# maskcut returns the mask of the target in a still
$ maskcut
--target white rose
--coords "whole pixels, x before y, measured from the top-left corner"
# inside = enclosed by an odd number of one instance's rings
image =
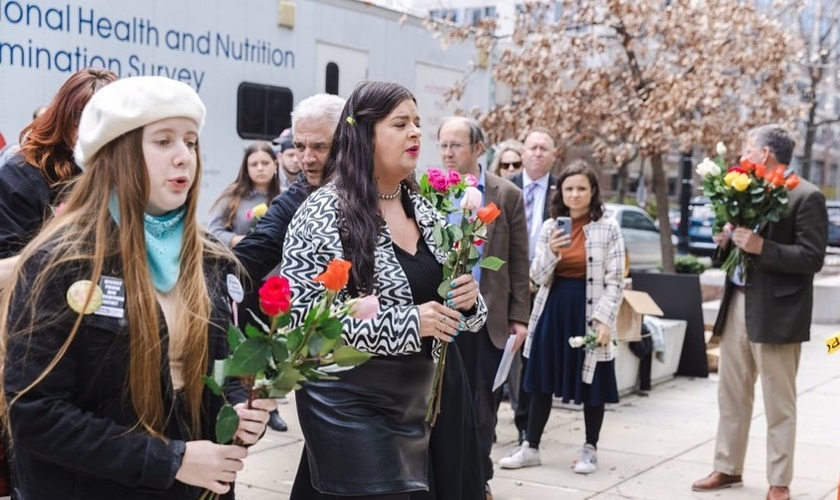
[[[705,179],[709,175],[719,175],[721,172],[721,168],[707,157],[696,167],[696,171],[699,176]]]
[[[722,156],[723,156],[727,153],[727,149],[723,143],[721,142],[717,142],[716,147],[716,151],[717,155]]]
[[[574,337],[570,337],[569,339],[569,343],[572,348],[579,348],[583,346],[584,342],[584,338],[580,336],[576,336]]]

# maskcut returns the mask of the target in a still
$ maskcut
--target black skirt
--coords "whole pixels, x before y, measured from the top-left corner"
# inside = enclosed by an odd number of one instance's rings
[[[428,349],[423,352],[404,356],[375,357],[363,364],[340,374],[339,380],[306,383],[296,394],[298,416],[304,436],[312,487],[321,492],[336,495],[354,495],[379,494],[428,489],[428,459],[429,427],[424,420],[427,398],[430,392],[434,367]]]
[[[618,403],[619,398],[615,373],[614,360],[597,362],[592,384],[584,384],[582,380],[582,370],[586,348],[572,348],[568,341],[571,336],[585,336],[587,329],[586,312],[586,280],[556,277],[549,292],[544,309],[538,321],[533,337],[523,383],[525,391],[535,393],[549,393],[561,398],[563,402],[599,406],[605,403]]]

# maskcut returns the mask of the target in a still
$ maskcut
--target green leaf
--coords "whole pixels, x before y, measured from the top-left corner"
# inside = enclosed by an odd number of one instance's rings
[[[231,323],[228,328],[227,334],[227,338],[229,346],[231,351],[234,351],[245,339],[245,338],[240,329],[235,325]]]
[[[278,397],[286,395],[289,392],[300,387],[298,383],[302,378],[300,372],[296,369],[290,366],[285,366],[280,374],[271,384],[272,390],[270,394],[273,397]]]
[[[336,349],[333,353],[333,359],[337,365],[344,367],[351,366],[357,366],[369,360],[372,356],[371,354],[360,351],[353,347],[345,345]]]
[[[479,265],[482,268],[497,271],[507,262],[497,257],[493,256],[489,256],[482,259]]]
[[[322,344],[321,349],[319,353],[320,356],[324,357],[326,356],[335,349],[338,343],[339,337],[335,338],[324,338]]]
[[[432,237],[436,245],[442,246],[443,242],[444,234],[443,236],[443,231],[439,225],[435,225],[433,228]]]
[[[230,360],[227,371],[229,376],[250,375],[255,374],[265,369],[270,366],[272,352],[271,347],[265,338],[253,338],[245,341],[237,348]]]
[[[291,315],[289,314],[284,314],[279,317],[278,322],[278,328],[285,328],[289,326],[291,322]]]
[[[445,299],[447,298],[447,293],[451,290],[450,281],[451,280],[445,280],[438,286],[437,291],[439,295],[439,296]]]
[[[296,351],[301,345],[303,341],[303,333],[300,328],[296,328],[287,333],[286,347],[290,351]]]
[[[217,416],[216,423],[216,441],[221,444],[227,444],[232,442],[239,425],[239,418],[235,409],[229,403],[225,403],[220,410]]]
[[[264,332],[260,331],[257,327],[251,324],[247,324],[245,328],[245,336],[250,339],[261,338],[265,336]]]
[[[336,318],[330,317],[322,322],[317,331],[324,337],[328,339],[334,339],[339,338],[343,330],[343,325],[341,321]]]
[[[315,334],[310,337],[308,344],[309,356],[317,356],[320,354],[324,340],[322,336]]]
[[[207,376],[202,376],[202,381],[208,388],[211,392],[217,396],[220,396],[222,393],[222,389],[219,384],[217,384],[215,380],[211,377]]]
[[[462,230],[459,226],[453,226],[449,226],[453,229],[450,232],[450,233],[452,237],[452,241],[459,241],[463,238],[464,234]]]
[[[285,339],[274,339],[270,342],[272,354],[276,364],[280,363],[288,358],[289,352],[286,345]]]

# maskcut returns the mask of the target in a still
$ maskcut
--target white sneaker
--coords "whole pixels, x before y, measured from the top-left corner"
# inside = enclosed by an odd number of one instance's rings
[[[584,474],[594,473],[597,469],[597,455],[595,447],[587,442],[579,452],[578,458],[573,467],[574,473]]]
[[[540,465],[541,463],[538,449],[531,448],[526,440],[522,444],[509,455],[500,459],[499,464],[502,469],[516,469],[524,467]]]

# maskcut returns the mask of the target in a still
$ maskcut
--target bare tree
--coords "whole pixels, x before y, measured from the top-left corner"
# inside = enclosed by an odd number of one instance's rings
[[[802,168],[801,173],[804,178],[812,179],[813,150],[818,130],[822,127],[840,122],[840,116],[833,112],[820,114],[819,109],[821,102],[820,95],[829,92],[829,85],[837,85],[840,79],[836,76],[840,69],[840,4],[835,0],[791,0],[777,4],[774,11],[780,20],[794,20],[804,47],[799,62],[801,69],[800,96],[807,109],[804,118],[805,138],[803,145]]]
[[[551,128],[564,146],[589,144],[596,159],[620,166],[635,152],[651,161],[653,186],[660,225],[664,271],[674,272],[674,257],[668,213],[667,181],[662,155],[695,147],[711,150],[718,140],[733,145],[751,125],[772,121],[792,122],[799,109],[795,100],[784,99],[795,92],[790,68],[798,49],[795,39],[775,21],[757,13],[753,7],[737,0],[673,0],[667,1],[561,0],[549,3],[528,3],[517,19],[511,36],[498,40],[493,22],[478,28],[448,31],[444,37],[486,40],[495,37],[499,54],[492,71],[497,84],[509,88],[512,98],[493,107],[479,117],[492,140],[520,136],[535,126]]]

